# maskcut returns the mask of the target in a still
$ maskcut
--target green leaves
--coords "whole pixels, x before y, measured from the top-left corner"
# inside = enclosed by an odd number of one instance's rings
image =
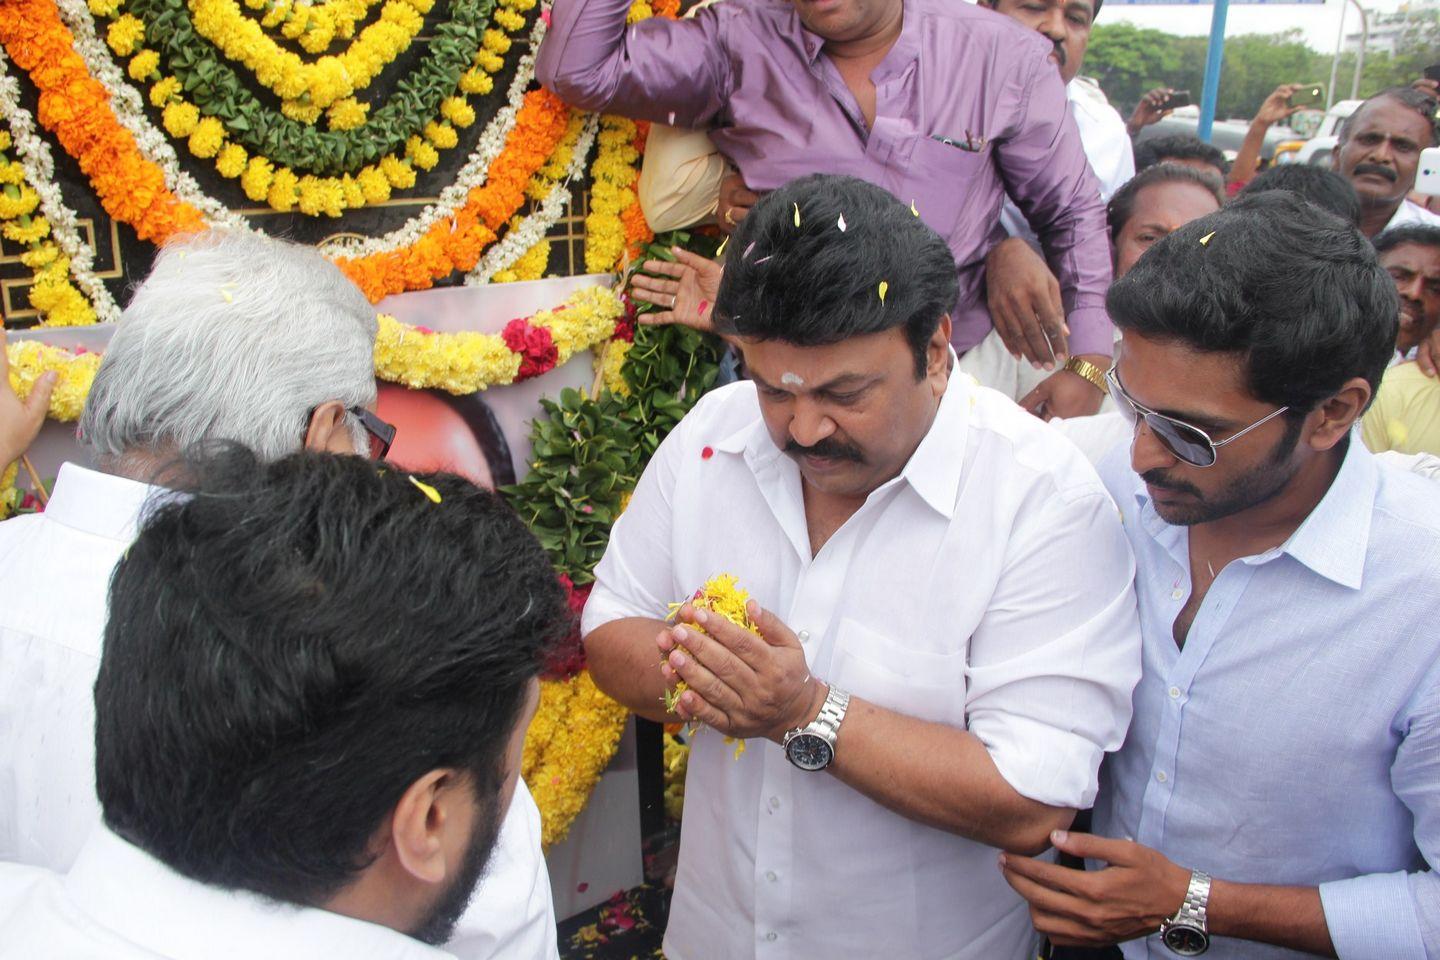
[[[639,327],[621,373],[632,391],[626,398],[606,392],[593,399],[567,387],[556,400],[541,400],[545,414],[533,423],[531,469],[524,481],[502,490],[551,556],[552,562],[577,585],[593,582],[593,570],[608,543],[609,531],[647,463],[670,430],[715,382],[724,346],[718,339],[681,326]],[[673,259],[668,247],[677,244],[697,246],[687,234],[672,234],[657,240],[641,258]]]

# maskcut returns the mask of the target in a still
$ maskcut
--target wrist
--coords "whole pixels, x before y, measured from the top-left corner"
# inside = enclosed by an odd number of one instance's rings
[[[818,717],[830,690],[828,685],[811,674],[801,691],[795,698],[795,710],[777,730],[773,731],[767,738],[781,744],[788,732],[806,727]]]

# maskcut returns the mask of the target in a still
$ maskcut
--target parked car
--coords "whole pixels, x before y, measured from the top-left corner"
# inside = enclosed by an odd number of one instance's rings
[[[1194,105],[1177,109],[1168,117],[1143,129],[1135,139],[1137,143],[1156,137],[1182,134],[1197,135],[1199,120],[1199,108]],[[1241,120],[1218,120],[1213,123],[1210,142],[1224,153],[1228,160],[1233,160],[1242,145],[1249,128],[1249,119]],[[1295,132],[1286,126],[1277,125],[1268,130],[1261,152],[1261,160],[1268,160],[1274,156],[1277,148],[1281,143],[1297,139]]]

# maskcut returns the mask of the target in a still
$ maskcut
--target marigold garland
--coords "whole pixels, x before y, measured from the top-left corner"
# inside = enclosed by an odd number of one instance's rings
[[[542,680],[540,705],[527,733],[522,763],[522,774],[542,813],[542,843],[547,849],[564,838],[577,815],[583,810],[594,786],[616,750],[629,711],[598,689],[588,670],[564,680]]]

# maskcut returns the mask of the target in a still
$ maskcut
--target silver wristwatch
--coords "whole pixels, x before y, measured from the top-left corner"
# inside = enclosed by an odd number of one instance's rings
[[[1175,916],[1161,924],[1160,933],[1163,942],[1172,952],[1185,957],[1199,956],[1207,951],[1210,944],[1207,928],[1207,908],[1211,885],[1210,876],[1196,869],[1192,874],[1185,898]]]
[[[805,727],[793,729],[785,734],[782,743],[787,759],[799,769],[810,772],[823,770],[833,762],[838,731],[847,710],[850,697],[848,693],[831,686],[817,718]]]

